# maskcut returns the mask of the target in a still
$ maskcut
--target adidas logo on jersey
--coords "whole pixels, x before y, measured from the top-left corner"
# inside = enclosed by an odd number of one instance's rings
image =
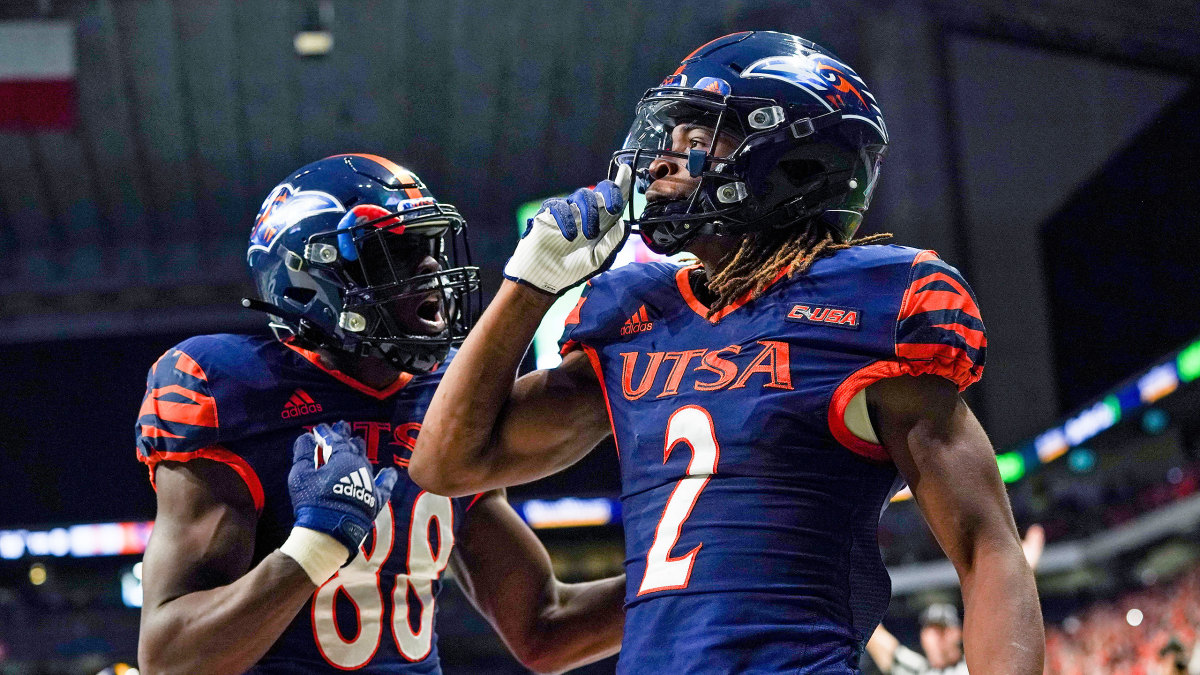
[[[652,330],[654,325],[648,318],[645,305],[642,305],[625,323],[620,332],[621,336],[626,336],[642,332],[646,332]]]
[[[314,401],[311,396],[302,389],[297,389],[285,404],[280,416],[285,419],[298,417],[304,415],[322,411],[322,406]]]
[[[363,502],[368,506],[374,508],[376,501],[373,491],[373,481],[371,475],[365,467],[363,467],[352,473],[339,479],[332,489],[335,494],[348,496]]]

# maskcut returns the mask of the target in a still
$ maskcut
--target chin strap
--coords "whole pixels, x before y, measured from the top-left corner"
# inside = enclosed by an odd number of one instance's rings
[[[273,319],[281,319],[283,323],[273,320],[269,324],[278,339],[282,339],[280,332],[286,332],[305,342],[318,347],[342,351],[346,351],[345,347],[336,340],[314,325],[310,320],[299,313],[265,301],[243,297],[240,303],[244,308],[265,313]]]
[[[255,299],[243,297],[240,302],[242,307],[267,314],[297,323],[304,319],[300,314],[283,308],[271,303]]]

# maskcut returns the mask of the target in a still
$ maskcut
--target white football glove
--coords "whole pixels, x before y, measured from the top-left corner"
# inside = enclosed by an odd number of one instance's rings
[[[504,270],[504,277],[556,295],[607,269],[628,235],[630,227],[619,217],[630,195],[632,169],[622,163],[614,181],[604,180],[593,189],[581,188],[564,199],[558,198],[545,201],[536,215],[529,220],[522,238]]]

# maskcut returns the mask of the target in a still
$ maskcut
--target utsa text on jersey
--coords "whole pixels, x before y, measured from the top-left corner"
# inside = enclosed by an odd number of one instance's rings
[[[395,424],[372,421],[355,421],[350,423],[355,435],[363,438],[366,444],[367,458],[372,464],[380,464],[380,445],[384,445],[385,457],[390,453],[396,466],[404,467],[408,465],[416,440],[416,434],[420,432],[421,424],[417,422]],[[304,425],[304,430],[311,432],[315,425]]]
[[[734,344],[714,349],[705,348],[663,352],[646,352],[647,362],[639,377],[635,377],[643,352],[622,352],[622,392],[627,400],[638,400],[657,387],[656,399],[677,395],[691,366],[691,388],[696,391],[710,392],[728,388],[737,389],[746,387],[752,376],[758,374],[766,375],[766,379],[761,381],[761,387],[792,390],[789,348],[787,341],[761,340],[759,351],[743,368],[721,354],[741,355],[742,347]],[[659,381],[658,374],[665,360],[673,363],[666,377]],[[705,372],[715,375],[717,379],[700,379]]]

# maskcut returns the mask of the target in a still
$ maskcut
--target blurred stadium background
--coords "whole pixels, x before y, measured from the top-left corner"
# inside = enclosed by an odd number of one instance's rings
[[[699,43],[738,29],[774,29],[808,36],[853,63],[879,97],[894,140],[865,231],[891,231],[900,243],[934,249],[973,281],[990,331],[987,376],[967,396],[992,436],[1020,527],[1042,522],[1050,542],[1039,572],[1051,673],[1158,673],[1160,649],[1173,637],[1192,653],[1200,630],[1200,192],[1200,8],[1193,0],[1002,0],[781,1],[655,0],[576,3],[520,0],[7,0],[0,4],[0,434],[0,673],[91,673],[136,659],[140,552],[154,514],[154,496],[133,450],[133,423],[148,365],[179,339],[200,332],[262,330],[263,318],[236,305],[251,290],[243,261],[249,227],[266,192],[295,168],[320,157],[347,151],[381,153],[420,173],[441,200],[458,205],[472,225],[472,246],[490,291],[496,289],[522,205],[598,180],[622,138],[636,99]],[[550,548],[561,577],[580,580],[619,571],[623,557],[615,457],[603,447],[569,472],[510,493]],[[910,500],[887,510],[879,534],[896,592],[884,625],[915,647],[919,609],[935,599],[959,603],[955,578]],[[522,673],[451,583],[439,601],[441,648],[447,673]],[[611,660],[585,671],[613,672]]]

